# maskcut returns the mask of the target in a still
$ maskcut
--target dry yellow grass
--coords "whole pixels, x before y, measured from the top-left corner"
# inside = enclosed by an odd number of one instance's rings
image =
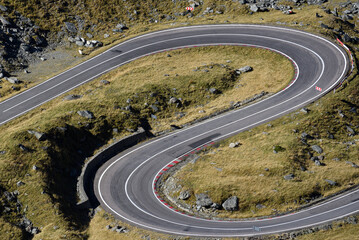
[[[235,218],[241,218],[268,215],[295,209],[317,195],[328,196],[359,183],[359,171],[345,161],[359,162],[359,150],[356,144],[349,146],[343,142],[358,141],[356,137],[349,137],[342,122],[333,119],[331,113],[322,114],[332,108],[346,109],[344,106],[337,106],[338,100],[331,99],[330,101],[324,99],[308,107],[312,110],[310,114],[298,112],[271,122],[272,127],[265,125],[260,126],[222,142],[218,148],[212,148],[204,153],[194,165],[190,163],[173,175],[179,179],[183,189],[191,189],[195,194],[207,192],[214,202],[222,203],[230,196],[235,195],[239,197],[239,211],[231,213],[222,210],[219,216]],[[307,141],[312,145],[320,145],[324,150],[323,154],[325,166],[316,166],[307,153],[311,149],[300,143],[300,135],[303,131],[320,136],[316,139]],[[296,174],[293,181],[284,180],[284,176],[291,173]],[[238,142],[242,144],[237,148],[232,149],[228,147],[230,142]],[[273,154],[273,147],[279,145],[286,150]],[[339,184],[336,186],[330,186],[324,179],[333,180]],[[328,140],[327,131],[333,132],[336,138]],[[257,204],[266,205],[265,209],[256,209]],[[299,166],[304,166],[308,171],[301,171]],[[193,203],[196,199],[193,195],[189,201]],[[292,129],[298,129],[298,133],[294,133]],[[334,161],[334,159],[339,157],[340,161]],[[355,125],[357,120],[350,122]],[[322,116],[320,120],[316,118]],[[339,99],[343,96],[337,96]]]
[[[202,24],[233,23],[275,24],[279,22],[286,22],[285,26],[302,29],[316,33],[325,33],[319,27],[318,19],[315,18],[315,11],[325,16],[319,20],[326,24],[332,23],[332,18],[324,13],[315,6],[303,6],[301,10],[295,9],[296,14],[288,16],[283,14],[279,11],[271,11],[267,13],[258,13],[250,15],[239,4],[228,1],[217,1],[218,4],[229,4],[228,11],[222,15],[210,15],[203,17],[186,18],[188,17],[179,18],[175,21],[163,22],[157,24],[137,23],[126,32],[126,37],[122,34],[112,36],[106,39],[102,39],[107,46],[88,53],[90,54],[81,59],[85,60],[109,48],[113,45],[137,35],[157,30],[187,25]],[[103,107],[101,100],[105,99],[107,93],[112,93],[113,81],[108,88],[100,86],[96,81],[72,92],[73,93],[81,93],[91,90],[93,95],[86,95],[80,100],[73,102],[63,102],[59,99],[40,107],[44,110],[37,109],[23,116],[0,128],[2,131],[0,149],[14,149],[16,144],[25,139],[30,146],[37,150],[44,145],[37,143],[23,132],[31,128],[45,131],[56,125],[61,125],[65,122],[73,124],[82,120],[73,112],[82,108],[91,108],[94,112],[112,117],[117,117],[112,108]],[[24,204],[28,204],[30,213],[36,213],[29,218],[38,226],[44,226],[40,235],[36,235],[34,239],[58,239],[66,234],[69,239],[73,233],[84,233],[78,230],[70,231],[66,217],[53,210],[55,206],[46,195],[40,195],[40,188],[44,187],[44,176],[35,174],[29,179],[34,187],[23,186],[20,199]],[[43,153],[34,152],[30,155],[20,154],[14,159],[0,155],[0,161],[2,184],[12,189],[19,177],[24,175],[33,163],[52,161]],[[107,223],[101,214],[94,218],[85,234],[95,239],[98,230],[101,236],[112,239],[103,229]],[[203,107],[187,109],[190,117],[181,119],[175,123],[180,124],[202,116],[198,111],[204,107],[207,115],[217,106],[210,103]],[[231,100],[237,99],[237,90],[233,88],[233,94],[230,89],[222,96],[216,99],[226,108]],[[161,119],[151,124],[156,125],[156,130],[160,130],[172,120],[167,123]],[[243,75],[244,81],[253,76],[254,72]],[[55,231],[53,227],[55,224],[61,227]],[[205,8],[211,3],[206,1],[203,7]],[[8,230],[8,225],[4,226],[0,228]],[[304,22],[304,26],[299,26],[300,22]],[[133,232],[134,240],[138,236]],[[111,74],[105,77],[111,79]],[[77,54],[76,48],[73,55]],[[25,197],[25,192],[30,195]],[[131,66],[137,66],[137,62]],[[97,99],[99,94],[102,98]],[[40,207],[44,210],[39,212]],[[122,74],[117,76],[122,78]],[[279,161],[277,166],[281,166]],[[107,91],[105,95],[103,91]]]
[[[340,224],[345,226],[338,226],[339,224],[333,224],[333,229],[328,231],[321,231],[311,234],[300,236],[295,239],[302,240],[313,240],[311,239],[320,240],[339,240],[337,239],[344,240],[357,240],[359,239],[358,230],[358,225],[351,224]]]
[[[111,215],[107,213],[103,210],[95,215],[90,224],[88,234],[88,240],[100,240],[104,239],[113,240],[117,239],[126,240],[142,239],[146,236],[151,236],[151,238],[162,239],[170,239],[172,238],[168,235],[157,233],[152,232],[148,230],[138,228],[114,219]],[[127,228],[130,231],[127,233],[117,233],[116,231],[112,231],[106,228],[107,225],[110,225],[112,227],[119,226]]]
[[[78,123],[86,121],[75,113],[79,110],[87,109],[93,112],[97,118],[93,121],[94,128],[87,130],[94,135],[101,135],[101,116],[106,116],[107,121],[112,123],[111,127],[117,127],[117,124],[137,124],[138,115],[127,117],[123,110],[114,111],[114,105],[125,106],[128,97],[135,100],[134,96],[138,93],[141,99],[132,105],[144,112],[144,101],[150,101],[140,94],[150,91],[156,86],[157,92],[166,96],[168,89],[176,88],[180,97],[189,100],[190,104],[180,111],[187,112],[186,116],[179,124],[187,122],[200,116],[204,116],[220,108],[228,107],[230,101],[238,101],[264,90],[275,92],[283,87],[292,78],[293,70],[290,61],[278,54],[259,49],[238,47],[226,47],[222,46],[190,49],[172,51],[170,58],[164,53],[142,58],[109,73],[100,78],[110,80],[110,85],[103,85],[99,83],[99,79],[82,86],[67,94],[81,94],[83,98],[71,101],[64,101],[60,97],[0,127],[2,133],[0,137],[0,149],[8,152],[0,157],[0,162],[2,185],[9,186],[15,186],[18,180],[24,181],[26,185],[19,187],[20,194],[19,199],[24,205],[28,205],[28,213],[35,226],[41,227],[41,233],[35,238],[50,239],[55,239],[64,235],[71,236],[78,234],[88,234],[80,229],[70,230],[69,222],[65,220],[61,207],[56,201],[62,197],[55,194],[40,194],[47,189],[49,183],[56,183],[55,176],[50,176],[42,171],[31,171],[33,165],[49,167],[53,164],[47,151],[42,149],[46,147],[67,154],[69,159],[62,158],[58,159],[64,167],[74,161],[73,156],[64,149],[59,149],[56,142],[50,141],[38,142],[26,132],[29,128],[42,132],[49,132],[57,126],[64,126],[65,123],[76,128],[82,128]],[[203,72],[203,62],[210,66],[211,62],[225,64],[234,69],[248,65],[252,66],[254,70],[248,73],[242,74],[232,87],[223,88],[223,94],[206,98],[209,92],[204,89],[210,84],[218,84],[217,80],[227,74],[229,70],[216,65],[207,72]],[[154,126],[154,131],[166,128],[173,123],[172,111],[179,111],[175,108],[169,108],[156,113],[159,117],[158,122],[150,119],[150,124]],[[105,228],[100,220],[92,222],[88,231]],[[21,152],[17,146],[21,143],[34,150],[30,153]],[[271,69],[282,68],[281,75],[274,75]],[[197,86],[190,95],[187,90],[192,85]],[[115,137],[122,136],[129,133],[122,130]],[[206,113],[199,114],[198,109],[206,109]],[[204,107],[196,108],[196,104],[203,104]],[[200,71],[191,71],[198,66]],[[111,137],[107,137],[106,141],[112,141]],[[244,85],[236,88],[237,83]],[[32,176],[24,176],[30,172]],[[59,174],[59,181],[63,177]],[[169,78],[163,75],[170,74]],[[94,233],[92,237],[97,238]],[[58,229],[53,228],[58,225]]]

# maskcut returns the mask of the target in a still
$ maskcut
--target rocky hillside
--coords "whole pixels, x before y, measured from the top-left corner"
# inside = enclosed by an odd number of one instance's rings
[[[52,49],[59,45],[65,45],[71,42],[78,45],[92,48],[102,46],[101,41],[115,34],[119,34],[128,28],[137,24],[142,24],[174,22],[179,19],[185,18],[202,18],[209,16],[226,14],[230,15],[249,14],[274,10],[281,11],[285,14],[295,14],[295,9],[300,8],[303,4],[320,5],[324,4],[327,0],[304,0],[282,1],[277,0],[259,1],[255,0],[209,1],[200,0],[196,1],[171,0],[157,1],[152,0],[140,3],[134,0],[124,1],[114,0],[104,1],[100,0],[86,1],[45,1],[28,0],[24,1],[0,1],[0,73],[0,77],[9,75],[13,72],[27,67],[32,62],[40,60],[44,50]],[[333,21],[334,26],[340,22],[341,26],[337,28],[322,24],[322,27],[331,31],[336,35],[341,36],[344,40],[354,42],[359,41],[353,34],[358,32],[354,28],[359,24],[355,20],[358,16],[359,4],[347,2],[331,9],[325,9],[326,13],[334,16]],[[187,11],[185,7],[193,7],[194,11]],[[318,20],[323,16],[317,14]]]
[[[293,27],[324,34],[333,38],[339,37],[355,51],[359,41],[358,26],[359,4],[349,2],[342,4],[327,3],[323,0],[297,0],[289,1],[267,0],[263,1],[251,0],[205,0],[201,1],[169,0],[160,1],[156,0],[139,1],[133,0],[86,0],[66,1],[34,0],[10,1],[0,0],[0,94],[2,78],[16,75],[16,71],[25,71],[29,65],[46,60],[44,54],[62,45],[77,52],[79,48],[91,51],[114,41],[128,35],[132,36],[150,30],[154,26],[166,27],[200,23],[240,23],[247,22],[274,24]],[[6,136],[13,145],[8,150],[0,149],[0,173],[7,178],[2,178],[0,184],[1,205],[0,231],[7,231],[8,235],[15,239],[26,239],[38,236],[49,236],[57,234],[68,234],[64,238],[88,239],[88,228],[90,219],[86,218],[86,211],[74,209],[72,203],[76,201],[76,178],[86,157],[90,157],[96,150],[111,139],[114,134],[119,135],[137,126],[139,120],[137,114],[115,115],[115,111],[128,111],[118,107],[116,102],[110,110],[99,114],[95,112],[96,118],[89,123],[77,116],[76,111],[72,114],[73,106],[67,108],[49,124],[40,129],[38,122],[31,125],[35,130],[31,132],[21,131],[15,125],[14,132]],[[87,93],[96,95],[99,88],[103,88],[106,82],[102,82]],[[302,9],[307,9],[308,5],[316,5],[309,9],[310,18],[303,13]],[[131,124],[123,126],[124,119],[129,116]],[[127,34],[134,28],[142,29],[132,34]],[[50,227],[40,228],[45,223],[51,222]],[[46,140],[42,139],[41,132],[46,132]],[[187,11],[185,7],[193,7],[194,11]],[[124,105],[128,97],[122,96]],[[96,104],[95,110],[104,107]],[[161,116],[156,112],[152,118]],[[37,205],[42,205],[40,210]]]

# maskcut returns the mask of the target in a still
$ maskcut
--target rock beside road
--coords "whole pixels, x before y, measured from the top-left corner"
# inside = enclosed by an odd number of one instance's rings
[[[207,194],[201,193],[197,195],[196,196],[196,205],[199,207],[204,207],[208,208],[209,207],[213,204],[213,202]]]
[[[228,211],[237,211],[238,209],[238,203],[239,201],[237,196],[232,196],[226,200],[222,205],[223,208]]]
[[[189,191],[187,190],[185,191],[180,192],[179,197],[178,198],[182,200],[186,200],[190,198],[191,195]]]

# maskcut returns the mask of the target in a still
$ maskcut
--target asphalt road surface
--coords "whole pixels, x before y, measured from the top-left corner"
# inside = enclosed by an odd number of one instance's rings
[[[321,37],[293,29],[255,25],[204,25],[165,30],[144,35],[122,43],[78,66],[0,104],[0,125],[86,82],[91,80],[108,71],[145,55],[177,48],[207,45],[248,45],[266,48],[279,52],[291,59],[296,67],[297,74],[293,82],[283,90],[264,100],[192,126],[152,140],[136,146],[112,158],[97,172],[94,186],[97,197],[102,207],[119,218],[132,224],[152,230],[174,234],[194,236],[249,236],[282,232],[313,226],[352,214],[359,210],[359,190],[336,197],[321,204],[292,214],[270,219],[243,221],[218,221],[195,218],[175,211],[164,204],[156,195],[154,184],[156,177],[167,165],[177,161],[179,157],[191,150],[209,143],[215,142],[269,121],[296,110],[319,98],[332,89],[343,79],[349,67],[346,53],[334,43]],[[318,91],[315,87],[320,87],[323,91]]]

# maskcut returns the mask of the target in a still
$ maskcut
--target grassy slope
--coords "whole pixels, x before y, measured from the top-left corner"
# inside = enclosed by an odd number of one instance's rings
[[[194,164],[189,164],[175,174],[183,181],[179,182],[185,189],[192,189],[196,194],[207,191],[215,202],[223,203],[229,196],[234,195],[239,197],[240,211],[230,214],[223,212],[223,216],[236,217],[248,217],[272,214],[274,209],[284,212],[297,207],[319,194],[326,196],[359,183],[359,170],[346,163],[347,160],[359,164],[358,136],[349,137],[345,125],[352,124],[354,129],[359,125],[359,120],[356,114],[350,112],[351,104],[357,105],[359,101],[357,94],[357,86],[359,79],[356,79],[347,90],[335,94],[331,93],[316,103],[307,107],[311,110],[308,114],[298,111],[287,116],[271,122],[271,127],[264,125],[255,128],[250,131],[244,132],[221,143],[218,148],[209,149],[203,157]],[[324,150],[323,154],[316,153],[309,147],[302,144],[299,139],[303,131],[316,138],[307,142],[311,145],[320,145]],[[323,155],[326,166],[317,166],[310,159],[308,152],[316,156]],[[292,173],[296,175],[293,181],[284,180],[283,176]],[[238,142],[242,145],[231,150],[228,146],[230,142]],[[282,146],[284,150],[273,154],[273,146]],[[330,186],[324,179],[329,179],[337,182],[338,186]],[[261,210],[256,209],[256,204],[262,204],[268,207]],[[341,119],[337,110],[342,110],[346,117]],[[327,131],[335,135],[335,139],[329,139]],[[356,141],[356,145],[344,144],[350,141]],[[307,171],[301,171],[300,166],[306,167]],[[334,161],[333,158],[339,158],[341,161]],[[292,130],[297,129],[297,134]],[[343,101],[349,101],[348,105]],[[216,169],[221,167],[222,171]],[[266,167],[270,171],[265,171]],[[191,201],[195,201],[194,196]]]
[[[196,16],[192,18],[180,17],[175,22],[161,19],[157,13],[153,13],[161,24],[150,24],[146,21],[142,22],[143,18],[148,17],[151,13],[147,3],[140,6],[143,10],[139,11],[142,18],[135,22],[130,23],[127,19],[115,19],[115,17],[123,16],[123,2],[105,1],[109,4],[101,4],[102,8],[98,8],[98,2],[86,2],[86,12],[81,3],[62,1],[60,5],[57,1],[43,1],[39,2],[29,1],[0,1],[2,3],[15,5],[17,10],[27,16],[35,19],[37,24],[46,29],[60,29],[63,25],[62,21],[73,21],[73,16],[78,15],[85,19],[87,26],[97,23],[99,30],[94,32],[95,38],[101,40],[102,34],[111,30],[118,22],[125,21],[130,25],[130,29],[126,34],[114,35],[107,39],[103,39],[105,43],[110,43],[152,30],[167,28],[184,24],[222,23],[226,22],[235,23],[270,23],[274,24],[278,21],[288,23],[285,25],[315,32],[326,33],[319,26],[318,20],[331,25],[336,24],[330,16],[325,14],[315,6],[303,7],[303,10],[294,10],[297,14],[289,16],[285,15],[278,11],[272,11],[268,13],[257,13],[249,16],[247,10],[236,3],[225,1],[206,1],[204,5],[196,11],[201,11],[209,6],[218,6],[222,4],[228,7],[225,15],[212,14],[202,17]],[[71,156],[64,154],[61,159],[70,159],[60,165],[68,164],[66,168],[62,167],[57,170],[56,160],[48,158],[48,153],[36,151],[29,162],[24,161],[28,156],[18,152],[14,152],[15,158],[6,160],[6,172],[13,172],[1,184],[13,191],[16,180],[19,176],[23,177],[26,171],[18,167],[20,166],[28,170],[37,158],[42,159],[46,158],[43,162],[49,164],[50,174],[54,171],[70,171],[72,165],[79,171],[79,164],[70,160],[78,158],[78,154]],[[71,218],[58,209],[61,205],[52,203],[57,201],[61,196],[42,194],[36,194],[35,201],[31,196],[25,201],[34,202],[39,201],[34,205],[43,205],[44,213],[37,216],[36,211],[30,219],[45,218],[42,220],[61,226],[54,234],[50,223],[46,231],[57,236],[65,233],[69,237],[71,232],[78,235],[81,231],[75,226],[69,226]],[[38,144],[33,139],[23,132],[26,128],[17,127],[19,119],[11,130],[17,130],[18,133],[3,135],[7,139],[15,139],[9,142],[14,145],[20,141],[29,141],[29,145],[37,149],[48,143]],[[47,175],[40,172],[31,173],[31,178],[33,191],[40,191],[44,189],[51,189],[51,192],[56,192],[56,181],[49,182],[43,182]],[[169,1],[153,1],[151,4],[159,9],[158,12],[165,13],[171,11],[181,12],[187,4],[179,1],[176,5]],[[66,115],[51,123],[61,125],[71,117]],[[88,138],[93,146],[104,139],[99,139],[89,134]],[[83,134],[77,129],[71,129],[71,133],[66,138]],[[315,11],[323,14],[325,18],[315,19]],[[60,151],[66,145],[63,141],[56,151]],[[299,22],[309,23],[311,25],[297,26]],[[44,126],[41,130],[51,129],[51,124]],[[25,119],[41,112],[37,111],[28,115]],[[73,138],[72,142],[80,142],[81,139]],[[67,144],[66,148],[73,150],[71,144]],[[38,118],[34,121],[38,123],[43,119]],[[127,1],[128,5],[133,5],[133,1]],[[27,127],[36,127],[36,125],[31,125]],[[45,163],[43,167],[49,167]],[[88,31],[85,26],[84,32]],[[104,48],[96,51],[101,52]],[[66,229],[75,229],[70,231]]]
[[[74,210],[72,206],[76,201],[76,178],[86,157],[91,156],[98,147],[110,141],[112,137],[119,137],[129,133],[126,129],[136,129],[140,124],[140,119],[149,122],[154,131],[168,129],[170,124],[182,124],[230,105],[230,101],[242,100],[265,89],[274,92],[286,85],[292,77],[293,68],[290,62],[278,54],[255,48],[229,47],[208,47],[170,51],[171,57],[164,53],[146,57],[124,66],[101,77],[111,82],[106,86],[96,80],[71,92],[73,94],[85,95],[80,99],[71,101],[64,101],[60,98],[56,99],[0,128],[2,131],[0,149],[8,151],[5,155],[0,155],[1,184],[11,191],[18,180],[25,182],[24,186],[18,187],[20,201],[28,207],[27,214],[36,226],[42,227],[42,233],[35,235],[40,238],[48,238],[50,234],[55,238],[64,235],[81,238],[92,232],[85,232],[87,224],[86,213]],[[41,143],[25,131],[31,129],[47,133],[49,139]],[[255,70],[236,77],[232,70],[244,65],[251,65]],[[183,99],[184,106],[180,109],[168,104],[171,95]],[[80,117],[76,112],[85,109],[95,113],[95,120],[87,120]],[[135,110],[131,113],[120,108],[127,106],[127,98],[132,99],[131,106]],[[215,87],[224,93],[219,95],[213,95],[208,92],[209,87]],[[23,152],[17,147],[21,142],[32,152]],[[175,112],[185,112],[185,117],[177,120]],[[156,104],[160,111],[156,112],[146,105]],[[67,126],[67,131],[63,134],[58,128]],[[281,73],[276,75],[273,69],[282,68]],[[39,166],[39,171],[32,171],[32,165]],[[150,114],[155,114],[158,120],[151,119]],[[266,80],[265,75],[277,76]],[[112,128],[117,128],[119,133],[113,133]],[[8,220],[17,221],[16,215]],[[151,93],[157,93],[155,97],[150,97]],[[219,64],[227,64],[224,68]],[[205,113],[198,112],[205,109]],[[191,71],[197,68],[200,71]],[[157,66],[162,66],[159,71]]]

